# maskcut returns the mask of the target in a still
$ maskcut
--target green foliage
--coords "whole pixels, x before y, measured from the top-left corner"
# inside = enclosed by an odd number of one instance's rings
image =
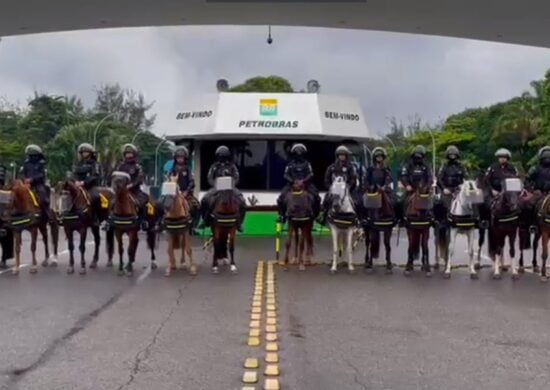
[[[275,93],[291,93],[295,91],[289,81],[281,77],[277,76],[269,76],[267,77],[256,77],[246,80],[244,83],[230,88],[229,91],[234,92],[255,92],[262,93],[260,92]]]

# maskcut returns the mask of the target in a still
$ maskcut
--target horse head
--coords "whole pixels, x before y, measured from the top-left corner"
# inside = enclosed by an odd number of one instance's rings
[[[349,188],[346,182],[344,177],[340,176],[336,176],[333,181],[331,186],[329,190],[331,209],[336,213],[355,213],[349,192]]]
[[[112,189],[116,195],[120,195],[122,193],[127,192],[127,187],[131,180],[131,178],[129,174],[125,172],[118,171],[114,171],[112,175],[112,179],[111,184]]]
[[[190,215],[189,204],[181,192],[177,183],[177,176],[170,176],[166,182],[162,186],[162,201],[161,203],[166,213],[166,218],[186,218]]]

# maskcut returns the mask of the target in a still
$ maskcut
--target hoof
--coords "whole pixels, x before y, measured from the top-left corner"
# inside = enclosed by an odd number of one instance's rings
[[[117,273],[117,275],[121,277],[124,276],[125,273],[124,270],[119,270]]]
[[[170,277],[171,275],[171,269],[172,268],[168,267],[167,268],[165,271],[164,276],[166,277]]]
[[[425,276],[427,278],[431,278],[433,275],[431,271],[426,271]],[[449,276],[450,278],[450,273]]]
[[[354,267],[348,267],[348,272],[351,274],[353,274],[355,270]]]
[[[92,269],[96,269],[97,267],[97,260],[95,260],[90,264],[89,268]]]
[[[533,269],[533,273],[537,273],[537,275],[540,271],[540,268],[538,266],[534,266]]]
[[[366,267],[365,270],[366,273],[368,274],[372,274],[374,273],[374,269],[371,265],[370,267]]]
[[[133,271],[131,270],[126,270],[125,275],[128,277],[132,277],[133,275]]]
[[[46,260],[42,261],[41,266],[43,267],[47,267],[49,266],[49,262],[46,258]]]
[[[19,274],[19,270],[16,268],[15,267],[12,271],[12,275],[17,275]]]
[[[302,272],[306,270],[306,268],[304,264],[300,264],[298,268],[300,272],[301,270]]]
[[[58,260],[56,256],[54,256],[49,259],[50,263],[50,267],[57,267],[58,265]]]
[[[151,268],[152,270],[156,270],[158,267],[158,266],[155,261],[152,261],[151,264]]]
[[[220,259],[220,260],[223,266],[224,265],[229,265],[229,263],[230,263],[228,258],[224,258]]]
[[[233,274],[237,274],[238,272],[238,270],[236,266],[235,265],[231,265],[230,268],[230,272]]]
[[[106,263],[106,267],[110,268],[113,267],[113,263],[112,260],[108,260],[107,265]]]
[[[212,271],[211,269],[212,274],[219,274],[219,268],[217,267],[212,267]]]
[[[513,274],[512,275],[512,280],[519,280],[520,277],[519,274],[515,273]]]
[[[407,270],[407,268],[404,272],[404,276],[408,277],[411,276],[412,272],[411,270]]]
[[[495,280],[500,280],[502,278],[501,274],[493,274],[493,277],[491,277]]]
[[[74,268],[70,266],[67,268],[67,274],[73,274],[74,272]]]
[[[475,280],[477,280],[479,278],[477,273],[471,273],[470,275],[470,279]]]
[[[435,271],[436,270],[439,270],[439,263],[435,263],[433,267]]]
[[[525,268],[523,267],[519,267],[518,270],[518,272],[522,274],[525,273]]]
[[[36,274],[38,271],[37,267],[35,266],[31,266],[30,270],[28,271],[32,274]]]
[[[336,274],[337,270],[336,268],[331,268],[330,271],[331,274]]]
[[[84,275],[88,272],[87,271],[85,267],[81,267],[83,268],[80,268],[79,273],[80,275]]]
[[[386,275],[390,275],[393,274],[393,269],[391,268],[386,268],[385,273]]]
[[[197,269],[198,268],[194,265],[192,265],[189,269],[189,274],[192,276],[196,276],[198,274]]]
[[[547,283],[548,281],[549,280],[547,276],[541,276],[540,281],[544,283]]]
[[[450,279],[451,277],[451,273],[449,272],[445,272],[443,276],[444,279]]]
[[[474,268],[477,272],[478,271],[481,269],[481,265],[480,263],[476,263],[474,266]]]

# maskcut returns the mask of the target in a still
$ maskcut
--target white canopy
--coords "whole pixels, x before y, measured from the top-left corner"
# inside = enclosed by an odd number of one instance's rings
[[[186,102],[174,116],[174,124],[166,133],[168,138],[173,140],[184,139],[248,138],[252,136],[261,136],[261,138],[314,138],[363,139],[369,136],[363,113],[356,99],[309,93],[220,93],[197,97],[192,101]]]

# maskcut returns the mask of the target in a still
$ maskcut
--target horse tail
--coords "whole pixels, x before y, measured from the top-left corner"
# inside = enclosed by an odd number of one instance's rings
[[[147,231],[146,236],[147,240],[148,248],[153,252],[155,248],[156,234],[157,233],[153,230],[151,229]],[[179,244],[179,239],[177,241]],[[179,247],[175,248],[178,249],[179,249]]]

